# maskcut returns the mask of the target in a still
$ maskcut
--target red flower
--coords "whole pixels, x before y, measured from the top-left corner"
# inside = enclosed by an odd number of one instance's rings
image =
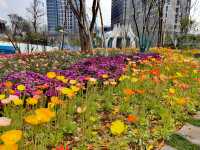
[[[138,117],[134,115],[129,115],[127,118],[128,122],[132,123],[136,123],[138,121]]]
[[[160,75],[160,70],[156,69],[153,69],[152,71],[151,69],[149,73],[153,75],[158,76]]]
[[[56,150],[66,150],[70,150],[69,147],[69,145],[66,146],[66,149],[64,147],[64,145],[60,145],[59,147],[56,147]]]

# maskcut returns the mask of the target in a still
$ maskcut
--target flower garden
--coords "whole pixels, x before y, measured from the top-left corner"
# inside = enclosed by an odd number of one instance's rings
[[[59,150],[137,150],[145,150],[161,149],[165,142],[179,129],[200,109],[200,59],[196,58],[199,52],[198,50],[194,50],[183,52],[165,48],[152,48],[152,53],[114,52],[97,52],[90,54],[55,52],[41,53],[29,55],[21,55],[1,56],[0,61],[0,110],[1,114],[0,121],[0,150],[50,150],[54,149]],[[191,150],[198,150],[200,147],[194,145]]]

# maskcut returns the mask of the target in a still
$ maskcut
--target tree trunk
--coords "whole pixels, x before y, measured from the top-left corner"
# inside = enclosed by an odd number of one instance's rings
[[[80,37],[81,51],[83,52],[87,52],[91,50],[92,48],[92,39],[90,35],[91,34],[87,34],[83,31],[84,30],[80,28],[79,31],[80,36],[78,37]]]

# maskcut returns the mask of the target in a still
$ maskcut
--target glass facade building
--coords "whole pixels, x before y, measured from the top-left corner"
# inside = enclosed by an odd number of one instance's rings
[[[126,4],[127,0],[112,0],[111,20],[111,25],[113,29],[114,25],[121,24],[123,24],[125,20],[126,14]]]
[[[72,11],[69,5],[68,4],[65,11],[65,3],[67,3],[67,1],[65,0],[47,0],[47,15],[48,27],[48,31],[51,33],[56,33],[56,29],[59,27],[64,27],[65,32],[70,33],[78,33],[78,24],[77,20]],[[66,15],[66,19],[65,17]]]

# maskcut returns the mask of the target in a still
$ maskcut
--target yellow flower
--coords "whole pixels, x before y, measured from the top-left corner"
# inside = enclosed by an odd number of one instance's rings
[[[75,86],[71,86],[72,91],[75,92],[77,92],[81,89],[79,87]]]
[[[72,85],[74,85],[78,82],[75,80],[70,80],[69,83]]]
[[[60,81],[62,81],[66,78],[63,76],[56,76],[56,79]]]
[[[68,81],[68,79],[63,79],[62,82],[66,84]]]
[[[102,78],[107,79],[109,77],[108,74],[104,74],[103,73]]]
[[[89,82],[92,84],[96,84],[97,80],[98,79],[93,78],[89,78]]]
[[[5,94],[1,94],[0,96],[0,100],[1,100],[5,99],[6,95]]]
[[[17,143],[22,137],[22,131],[20,130],[12,130],[8,131],[4,133],[3,132],[3,136],[2,134],[0,138],[4,143],[6,145],[12,145]]]
[[[52,79],[56,77],[56,73],[54,72],[48,72],[46,76],[50,79]]]
[[[67,95],[69,97],[75,96],[74,95],[74,93],[72,89],[68,88],[61,88],[61,90],[60,90],[62,94]]]
[[[122,81],[130,78],[130,77],[126,75],[122,75],[119,79],[119,81]]]
[[[36,110],[35,111],[35,115],[30,115],[24,118],[26,122],[32,125],[36,125],[49,122],[54,116],[55,118],[55,112],[53,112],[48,108],[40,108]]]
[[[46,108],[40,108],[35,111],[36,115],[42,124],[43,123],[48,122],[54,117],[55,117],[55,112],[52,112],[50,109]]]
[[[178,98],[176,101],[177,104],[183,106],[187,104],[187,100],[184,98]]]
[[[23,105],[23,101],[20,99],[16,99],[14,100],[13,101],[14,105],[18,106]]]
[[[1,146],[0,144],[0,150],[18,150],[18,145],[17,144],[7,145],[6,144],[2,144]]]
[[[29,98],[25,101],[27,101],[27,104],[32,105],[36,105],[38,103],[38,99],[34,98]]]
[[[49,104],[48,102],[48,107],[49,109],[53,109],[55,105],[54,103],[50,102]]]
[[[17,90],[22,91],[23,91],[27,88],[25,86],[21,84],[22,85],[18,85],[17,88]]]
[[[147,148],[147,150],[153,150],[154,146],[152,145],[148,145]]]
[[[174,88],[170,88],[169,90],[169,94],[173,95],[174,93],[175,95],[176,90]]]
[[[126,126],[125,126],[124,122],[120,121],[122,120],[117,120],[113,122],[112,123],[110,129],[111,129],[111,133],[114,135],[120,135],[126,130]]]
[[[183,76],[180,72],[176,72],[176,76],[180,78],[184,77]]]
[[[40,123],[39,118],[35,115],[30,115],[24,118],[24,120],[28,123],[32,125],[38,125]]]
[[[63,101],[58,98],[59,97],[54,96],[52,97],[51,98],[51,103],[56,105],[63,104]]]
[[[134,77],[132,77],[131,79],[131,83],[132,82],[134,83],[138,81],[138,79]]]

